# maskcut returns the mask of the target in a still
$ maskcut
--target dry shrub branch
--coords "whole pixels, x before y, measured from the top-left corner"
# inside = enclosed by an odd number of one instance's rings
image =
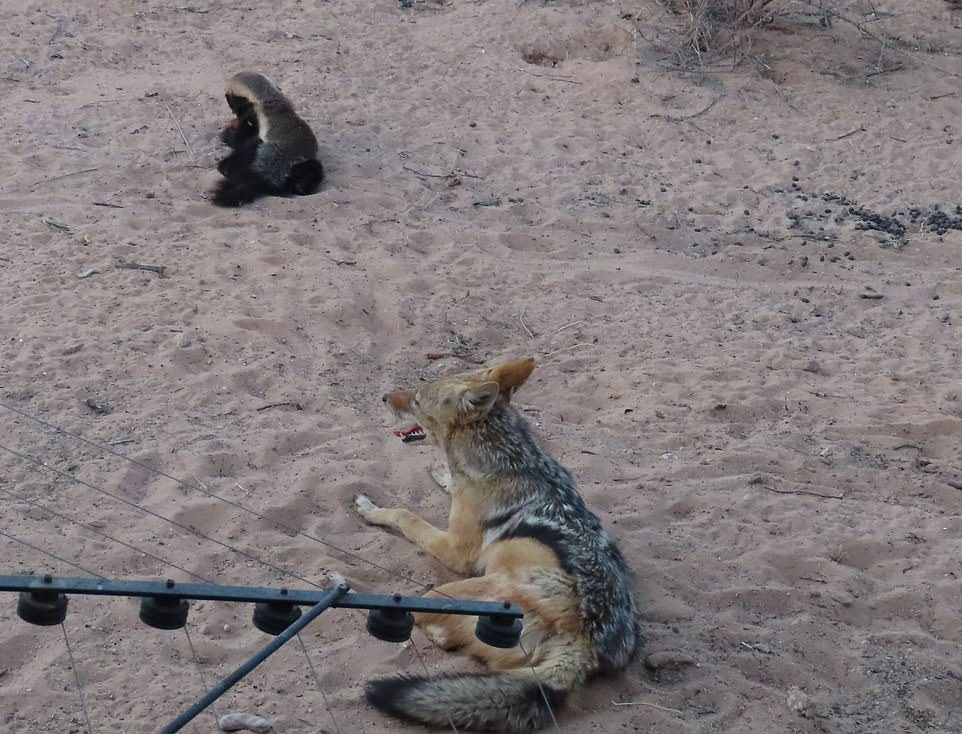
[[[685,36],[686,56],[693,55],[699,59],[708,52],[737,52],[747,44],[753,29],[770,19],[769,7],[776,0],[673,0],[667,5],[674,13],[687,15],[687,28]]]

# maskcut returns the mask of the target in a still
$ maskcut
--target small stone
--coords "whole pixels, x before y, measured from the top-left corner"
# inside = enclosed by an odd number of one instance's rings
[[[856,600],[849,594],[845,592],[832,593],[831,598],[845,608],[851,608]]]
[[[245,730],[255,732],[255,734],[266,734],[272,729],[272,723],[270,720],[254,715],[242,713],[230,713],[220,717],[218,721],[218,725],[221,730],[225,732],[241,731]]]
[[[184,331],[181,335],[179,341],[179,348],[185,348],[190,347],[193,341],[192,336],[189,331]]]
[[[812,715],[814,708],[813,703],[808,695],[798,687],[793,686],[788,689],[786,704],[790,710],[804,717],[808,717]]]
[[[815,374],[819,374],[822,370],[820,364],[815,360],[810,360],[802,369],[807,372]]]
[[[113,409],[106,400],[90,397],[85,400],[85,405],[97,414],[100,415],[106,415],[112,413]]]

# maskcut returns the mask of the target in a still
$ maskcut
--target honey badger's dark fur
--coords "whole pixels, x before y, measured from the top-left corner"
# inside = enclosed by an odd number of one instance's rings
[[[323,167],[317,159],[317,141],[309,125],[297,115],[288,99],[262,74],[244,72],[231,77],[226,90],[226,99],[236,118],[222,131],[221,140],[233,151],[218,164],[218,171],[225,177],[214,191],[213,202],[220,206],[231,207],[250,202],[263,195],[302,195],[315,193],[323,178]]]

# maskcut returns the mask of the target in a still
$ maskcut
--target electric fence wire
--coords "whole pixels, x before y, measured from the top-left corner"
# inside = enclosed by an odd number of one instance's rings
[[[545,703],[557,734],[560,734],[561,730],[551,704],[544,688],[537,673],[530,654],[525,649],[520,639],[518,643],[521,650],[527,659],[528,664],[530,668],[535,681]]]
[[[287,533],[296,535],[322,545],[343,555],[427,590],[432,590],[448,598],[454,598],[449,595],[436,590],[433,585],[424,583],[406,575],[383,566],[358,554],[338,546],[328,541],[265,515],[243,504],[225,497],[196,484],[185,481],[163,470],[128,456],[108,446],[87,438],[77,433],[56,425],[0,400],[0,407],[12,412],[58,434],[65,435],[99,450],[128,462],[156,475],[171,480],[182,487],[205,495],[274,525]],[[288,575],[310,583],[295,574]],[[68,474],[68,478],[80,481]],[[43,466],[48,467],[44,461]]]
[[[68,436],[155,474],[168,479],[185,488],[198,492],[274,525],[288,533],[303,537],[386,573],[448,598],[455,598],[435,587],[388,568],[318,537],[266,516],[242,504],[180,479],[175,476],[119,452],[109,447],[51,423],[0,401],[0,406],[59,434]],[[184,525],[54,467],[46,462],[0,444],[0,449],[65,478],[155,517],[196,536],[216,544],[282,574],[321,589],[319,585],[293,572],[266,561],[204,534],[194,528]],[[323,689],[303,642],[298,634],[299,641],[337,733],[338,728],[326,693]],[[522,647],[522,652],[528,657],[532,673],[547,706],[556,731],[560,734],[560,728],[548,698],[530,660],[530,656]],[[75,567],[95,577],[101,577],[76,564],[0,531],[5,536]],[[197,575],[138,548],[133,549],[197,577]],[[412,647],[426,675],[430,674],[417,646],[412,641]],[[458,734],[458,730],[449,712],[447,717],[454,733]],[[45,510],[87,527],[83,524],[41,506]],[[132,547],[121,541],[116,541],[127,547]],[[0,488],[3,493],[14,494]]]
[[[183,628],[187,642],[203,688],[205,692],[209,689],[207,685],[205,676],[197,653],[190,635],[187,622]],[[218,728],[218,719],[215,706],[211,704],[210,709],[214,722],[215,728]]]
[[[204,539],[241,556],[260,564],[282,575],[294,578],[316,588],[321,589],[321,585],[313,582],[288,569],[282,567],[260,558],[207,535],[194,528],[169,518],[111,492],[54,467],[46,462],[0,444],[0,449],[16,456],[68,480],[81,485],[170,524],[192,535]]]
[[[412,648],[416,656],[420,662],[426,676],[430,678],[430,673],[422,656],[413,638],[410,642]],[[449,711],[446,711],[446,715],[450,724],[452,730],[455,734],[459,734],[459,731]]]
[[[87,730],[88,734],[93,734],[93,730],[91,720],[87,706],[84,690],[64,623],[62,621],[60,625],[68,654],[71,666],[78,690]]]
[[[54,510],[43,504],[21,494],[0,487],[0,493],[34,506],[42,511],[81,527],[98,536],[118,544],[157,561],[165,565],[176,569],[205,583],[214,584],[214,582],[177,564],[117,538],[98,530],[91,525]],[[27,511],[21,508],[16,508],[26,515]]]
[[[69,565],[94,578],[107,578],[80,565],[21,539],[0,529],[0,535],[31,550],[41,553]],[[302,639],[298,632],[297,637],[316,686],[322,697],[333,725],[335,734],[341,734],[326,692],[322,686],[318,675]],[[77,685],[88,731],[88,734],[93,734],[92,725],[86,705],[84,691],[64,625],[61,623],[66,646]],[[193,662],[196,667],[202,687],[208,689],[206,677],[187,625],[183,628]],[[212,703],[211,711],[216,729],[218,723],[216,709]],[[20,499],[16,494],[0,488],[0,492],[4,492]],[[61,516],[73,522],[78,522],[66,516]],[[127,546],[139,552],[144,552],[132,546]],[[202,577],[196,576],[208,583],[212,583]],[[117,540],[106,536],[112,540]]]
[[[0,535],[5,537],[32,550],[48,556],[79,570],[90,577],[97,579],[102,579],[107,577],[89,570],[75,562],[64,558],[49,551],[39,547],[8,533],[0,529]]]
[[[331,719],[334,730],[334,734],[341,734],[326,692],[321,683],[308,651],[299,632],[296,636],[301,649],[303,653],[308,667],[312,675],[317,688],[323,699],[327,711]]]
[[[0,406],[34,421],[61,434],[67,435],[147,470],[157,475],[165,477],[186,488],[194,490],[269,522],[282,529],[314,541],[384,572],[449,598],[453,597],[405,575],[394,571],[338,546],[263,515],[245,506],[190,483],[79,435],[61,428],[0,402]],[[212,542],[291,577],[320,588],[320,586],[294,573],[251,555],[170,519],[56,468],[46,462],[0,444],[1,449],[33,464],[171,524],[196,536]],[[92,531],[98,535],[186,573],[207,583],[213,582],[180,566],[93,528],[86,524],[19,494],[0,487],[0,492]],[[322,697],[336,734],[340,732],[332,707],[302,639],[298,633],[297,637],[316,686]],[[62,558],[7,534],[2,533],[7,537],[64,562],[92,576],[101,577],[77,564]],[[206,689],[201,665],[186,625],[184,631],[202,683]],[[452,728],[456,734],[458,730],[449,716]],[[217,718],[216,711],[212,709],[216,726]]]

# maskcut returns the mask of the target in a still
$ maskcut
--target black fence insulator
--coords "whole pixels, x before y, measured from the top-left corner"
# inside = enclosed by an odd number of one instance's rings
[[[68,603],[66,595],[54,589],[37,589],[29,591],[21,591],[18,598],[17,613],[20,618],[29,623],[42,626],[53,626],[62,623],[66,618]]]
[[[302,613],[301,609],[290,602],[261,602],[254,605],[253,623],[256,628],[265,633],[276,636],[282,632],[301,617]]]
[[[403,642],[409,639],[414,625],[413,615],[400,606],[396,608],[386,606],[381,608],[371,609],[366,622],[366,629],[371,635],[383,641],[397,643]],[[403,598],[397,594],[392,597],[394,603],[400,605]]]
[[[511,648],[519,644],[523,627],[522,620],[505,615],[494,614],[490,615],[479,616],[475,631],[476,637],[489,646],[500,648]],[[511,605],[506,601],[504,605],[505,609],[509,609]]]
[[[0,575],[0,591],[23,592],[55,590],[61,593],[106,596],[151,597],[256,603],[263,602],[285,602],[309,608],[328,598],[328,593],[317,589],[286,589],[173,582],[115,580],[103,578],[59,578],[28,575],[10,576]],[[448,614],[472,616],[497,615],[520,619],[524,613],[517,605],[492,602],[432,597],[406,597],[356,593],[352,592],[341,595],[331,603],[332,607],[343,609],[366,609],[401,608],[414,613]]]
[[[172,630],[179,629],[185,626],[188,618],[189,605],[187,600],[174,597],[143,597],[140,604],[139,617],[144,623],[152,627],[165,630]]]

